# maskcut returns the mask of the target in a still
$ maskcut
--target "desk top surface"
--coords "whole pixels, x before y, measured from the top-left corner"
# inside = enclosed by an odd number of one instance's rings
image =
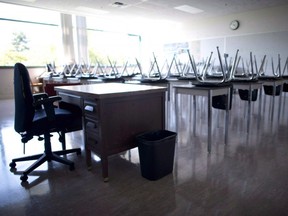
[[[209,84],[205,85],[201,86],[202,85],[187,84],[183,84],[185,85],[174,85],[173,87],[177,89],[183,89],[200,90],[207,90],[205,91],[212,90],[224,89],[228,89],[231,87],[227,85],[228,86],[218,86],[211,84],[211,86],[207,85]]]
[[[165,87],[156,86],[144,85],[131,84],[117,83],[98,83],[100,84],[82,85],[64,86],[58,87],[54,87],[55,91],[65,93],[81,96],[85,95],[86,96],[92,96],[96,98],[108,97],[133,95],[150,93],[157,92],[165,92],[167,88]]]
[[[197,86],[189,84],[187,85],[174,85],[173,88],[175,88],[175,95],[180,94],[185,94],[203,96],[210,96],[208,95],[214,96],[226,94],[229,94],[230,92],[230,86]]]

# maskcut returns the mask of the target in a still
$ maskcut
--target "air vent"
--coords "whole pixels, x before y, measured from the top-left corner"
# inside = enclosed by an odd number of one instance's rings
[[[123,8],[127,6],[128,5],[122,2],[115,2],[113,3],[112,4],[113,7]]]

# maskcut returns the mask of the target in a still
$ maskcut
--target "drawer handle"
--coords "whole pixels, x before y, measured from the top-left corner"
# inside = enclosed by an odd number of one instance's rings
[[[97,128],[97,124],[92,122],[87,122],[86,125],[87,128]]]
[[[94,107],[89,105],[86,105],[84,109],[86,111],[93,112],[94,111]]]

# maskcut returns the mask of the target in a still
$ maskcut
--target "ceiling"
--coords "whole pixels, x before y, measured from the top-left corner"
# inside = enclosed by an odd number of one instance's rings
[[[284,5],[288,5],[288,0],[3,0],[5,1],[0,0],[2,2],[30,6],[44,9],[48,9],[70,14],[87,15],[93,15],[102,16],[127,18],[130,19],[134,17],[150,18],[151,19],[162,19],[179,22],[190,20],[194,20],[206,18],[210,18],[246,12],[248,11],[280,6]],[[203,10],[200,13],[194,14],[174,9],[180,6],[184,6],[184,10],[188,6]]]

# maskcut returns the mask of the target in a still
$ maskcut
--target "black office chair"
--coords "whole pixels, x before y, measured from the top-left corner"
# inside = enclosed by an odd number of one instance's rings
[[[14,67],[14,85],[15,107],[15,113],[14,130],[20,134],[22,138],[21,140],[24,145],[35,136],[39,136],[38,140],[44,140],[44,145],[45,149],[43,154],[36,155],[13,159],[10,164],[11,170],[14,170],[16,166],[16,162],[34,160],[38,160],[23,172],[20,178],[23,182],[27,181],[28,177],[27,175],[42,164],[47,161],[49,162],[53,160],[68,165],[70,170],[74,170],[74,162],[68,160],[59,156],[71,153],[77,153],[77,155],[81,154],[81,148],[66,150],[65,139],[65,133],[82,129],[81,109],[77,106],[63,102],[59,102],[59,107],[56,107],[53,103],[62,99],[58,96],[49,97],[44,93],[32,95],[28,70],[22,63],[16,63]],[[63,150],[52,152],[50,138],[52,132],[56,132],[60,135],[59,140],[62,144]]]

